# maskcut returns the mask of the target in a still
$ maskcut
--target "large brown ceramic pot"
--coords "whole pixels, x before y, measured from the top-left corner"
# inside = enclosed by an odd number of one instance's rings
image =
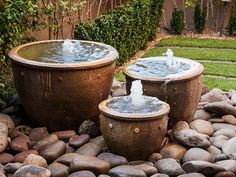
[[[126,157],[129,161],[136,160],[147,160],[151,153],[158,152],[160,149],[166,134],[168,121],[169,105],[163,102],[163,106],[161,110],[157,112],[141,114],[133,113],[121,113],[116,111],[106,106],[113,98],[104,101],[98,105],[101,112],[100,119],[102,133],[107,145],[109,150],[114,153]]]
[[[135,61],[128,65],[124,66],[124,73],[126,77],[126,85],[127,93],[130,93],[131,83],[135,80],[141,80],[143,88],[144,95],[154,96],[165,102],[167,102],[170,106],[170,112],[169,117],[170,117],[168,125],[169,128],[173,127],[178,121],[185,121],[189,123],[191,122],[194,115],[196,111],[201,94],[202,86],[202,73],[204,68],[201,64],[191,60],[180,58],[176,58],[182,61],[190,62],[196,64],[195,68],[189,72],[184,73],[174,76],[173,76],[171,80],[167,80],[166,78],[156,77],[149,78],[144,75],[136,75],[129,72],[128,67],[136,63]],[[154,59],[158,60],[164,57],[154,57],[150,59]],[[151,58],[144,58],[142,59],[147,60]]]
[[[50,131],[70,129],[77,129],[80,124],[85,120],[89,119],[95,121],[98,119],[99,113],[98,104],[102,101],[108,98],[114,76],[115,62],[118,57],[118,54],[116,50],[110,46],[100,43],[85,41],[81,41],[81,43],[93,44],[108,49],[109,53],[104,57],[93,61],[76,63],[50,63],[34,61],[34,57],[41,54],[50,47],[50,45],[63,42],[63,40],[54,40],[50,41],[44,41],[25,44],[12,49],[9,55],[12,60],[12,65],[14,77],[14,84],[24,107],[28,115],[34,124],[38,126],[47,126]]]

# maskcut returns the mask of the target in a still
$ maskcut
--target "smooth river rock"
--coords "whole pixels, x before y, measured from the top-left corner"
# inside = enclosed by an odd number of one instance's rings
[[[231,115],[226,115],[222,116],[222,118],[224,121],[225,122],[232,125],[236,125],[236,120],[235,116]]]
[[[19,162],[15,163],[9,163],[4,166],[4,171],[8,172],[9,173],[14,173],[24,165],[21,163],[17,163]]]
[[[226,172],[221,172],[217,173],[214,177],[235,177],[235,174],[233,172],[229,171],[224,171]]]
[[[27,165],[25,166],[24,166],[19,169],[14,173],[14,177],[49,177],[51,176],[51,172],[47,169],[39,166],[31,165]]]
[[[8,128],[5,124],[1,123],[0,124],[0,153],[2,152],[7,148],[8,144]]]
[[[204,110],[200,109],[201,110],[197,110],[193,118],[193,120],[208,120],[213,116],[211,114]]]
[[[161,154],[163,158],[171,158],[176,159],[180,161],[181,161],[183,157],[187,150],[185,147],[179,144],[176,144],[170,143],[166,145],[161,149],[160,154]]]
[[[222,160],[224,161],[219,161],[215,163],[217,165],[223,168],[227,171],[232,171],[230,172],[236,173],[236,161],[234,160]]]
[[[229,140],[229,138],[223,135],[218,135],[220,136],[212,137],[210,139],[211,144],[219,149],[221,149],[225,143]]]
[[[54,161],[55,162],[61,163],[66,165],[70,165],[72,161],[76,158],[80,156],[78,153],[69,153],[65,154],[61,156]]]
[[[110,164],[107,162],[103,160],[98,159],[97,157],[91,156],[80,155],[72,161],[70,165],[70,172],[73,172],[83,170],[88,170],[93,172],[97,175],[102,174],[107,174],[110,168]]]
[[[101,148],[100,146],[95,143],[91,142],[87,143],[82,146],[78,149],[77,148],[76,153],[83,155],[96,156],[100,153],[102,149]]]
[[[196,147],[207,148],[211,146],[210,142],[208,141],[206,137],[203,136],[196,131],[191,129],[183,129],[174,133],[174,136],[178,142],[179,141],[181,144],[191,147]]]
[[[209,162],[203,161],[190,161],[185,163],[184,163],[182,167],[183,167],[184,170],[188,173],[196,172],[201,173],[207,176],[210,176],[215,174],[219,172],[225,171],[225,169],[219,166]]]
[[[185,154],[183,158],[183,163],[185,163],[189,161],[201,160],[202,161],[213,162],[213,158],[212,154],[211,154],[207,151],[203,149],[199,148],[192,148],[188,150]]]
[[[149,156],[148,161],[149,161],[153,163],[154,164],[159,160],[163,158],[161,154],[159,153],[153,153]]]
[[[68,153],[74,153],[75,151],[76,150],[72,147],[67,143],[66,142],[65,154]]]
[[[91,138],[89,142],[92,143],[94,143],[98,145],[98,147],[99,145],[102,150],[103,148],[107,147],[105,140],[103,136],[98,136],[96,137],[92,139]]]
[[[119,166],[128,164],[128,160],[124,157],[110,153],[102,153],[98,155],[97,158],[100,158],[98,159],[103,160],[109,163],[111,167],[112,168],[116,166]]]
[[[206,176],[200,173],[189,173],[187,174],[180,175],[177,177],[204,177]]]
[[[17,137],[10,143],[10,147],[13,151],[20,152],[21,152],[29,150],[29,146],[30,140],[28,136],[24,135],[21,135]]]
[[[49,134],[47,128],[48,127],[39,127],[31,129],[29,135],[30,141],[36,142],[48,136]]]
[[[72,173],[67,177],[96,177],[94,173],[90,171],[84,170],[82,171],[80,171]]]
[[[128,165],[131,165],[144,171],[147,176],[150,176],[155,174],[159,172],[158,171],[157,169],[152,162],[142,161],[132,161],[128,163],[130,164]]]
[[[50,144],[41,148],[40,151],[40,155],[43,157],[49,162],[53,161],[59,157],[63,154],[64,154],[66,146],[66,144],[62,141],[58,141],[52,144]]]
[[[233,138],[232,138],[225,143],[224,144],[222,148],[223,153],[227,154],[236,153],[236,137],[235,137]]]
[[[2,164],[6,164],[12,162],[14,160],[14,156],[12,154],[8,153],[1,153],[0,156],[0,163]]]
[[[138,168],[134,167],[130,165],[121,165],[123,166],[118,166],[111,169],[108,174],[112,177],[147,177],[144,171]]]
[[[218,154],[220,155],[216,155],[214,158],[214,162],[225,160],[228,160],[229,158],[229,156],[225,154]]]
[[[228,159],[235,160],[236,160],[236,153],[233,153],[226,155],[230,158]]]
[[[226,101],[230,101],[230,100],[227,96],[222,90],[216,89],[212,89],[212,90],[205,94],[201,96],[201,102],[217,102]]]
[[[184,121],[178,121],[174,126],[172,129],[172,133],[175,134],[175,132],[179,132],[181,130],[185,129],[189,129],[190,128],[188,123]]]
[[[224,128],[225,129],[221,129],[215,132],[212,136],[216,137],[217,136],[222,135],[228,137],[230,139],[234,137],[236,137],[236,131],[230,129]]]
[[[236,116],[236,107],[234,107],[230,104],[225,102],[213,102],[215,103],[210,103],[204,106],[204,109],[209,112],[215,113],[221,115],[228,115],[228,114]]]
[[[11,117],[6,114],[4,114],[0,113],[0,123],[1,123],[5,124],[8,128],[9,130],[13,130],[15,127],[15,125]]]
[[[67,177],[69,174],[69,167],[60,163],[54,163],[50,164],[47,168],[51,173],[51,177]]]
[[[194,120],[194,121],[190,123],[190,128],[197,131],[199,133],[205,134],[211,136],[214,132],[214,130],[209,121],[204,121],[206,120],[197,119],[199,120]]]
[[[236,131],[236,126],[224,123],[213,123],[212,126],[215,132],[216,131],[223,129],[229,129],[235,131]]]
[[[23,163],[23,162],[26,158],[28,155],[33,154],[38,155],[39,154],[38,151],[34,150],[29,150],[27,151],[21,152],[15,155],[14,160],[14,162],[18,162]]]
[[[76,132],[73,130],[67,130],[63,131],[57,131],[52,133],[52,135],[56,135],[57,136],[59,140],[67,141],[72,137],[76,135]]]
[[[212,154],[213,158],[214,157],[222,153],[220,149],[219,149],[214,146],[209,146],[211,147],[207,148],[207,151]]]
[[[212,123],[224,123],[224,120],[218,117],[214,117],[208,120],[209,121]]]
[[[235,93],[231,96],[231,100],[234,106],[235,104],[236,106],[236,93]]]
[[[34,165],[43,167],[47,167],[47,161],[42,157],[38,155],[32,154],[31,154],[27,156],[23,163],[23,164],[28,165]]]
[[[160,173],[162,173],[166,174],[170,176],[177,176],[183,174],[185,174],[185,172],[182,168],[180,164],[174,159],[170,158],[165,158],[167,159],[162,159],[158,161],[157,162],[155,165]]]
[[[47,136],[44,138],[40,140],[36,143],[33,145],[32,149],[37,150],[37,151],[41,149],[43,147],[47,145],[52,144],[58,141],[58,139],[57,135],[53,134],[55,135],[51,135]]]
[[[153,175],[150,177],[168,177],[170,176],[165,174],[159,173]]]
[[[74,136],[70,138],[68,143],[70,143],[68,144],[74,148],[78,148],[85,144],[89,141],[90,137],[89,135],[85,134],[81,135],[80,136],[78,135]]]

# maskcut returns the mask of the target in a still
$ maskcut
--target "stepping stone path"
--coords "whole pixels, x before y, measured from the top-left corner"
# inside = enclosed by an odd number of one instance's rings
[[[213,89],[202,96],[199,105],[192,122],[188,123],[183,121],[178,122],[166,135],[166,140],[159,152],[155,152],[147,159],[141,159],[138,161],[130,161],[124,157],[109,151],[97,125],[91,121],[86,121],[82,123],[77,132],[73,130],[69,130],[53,132],[48,132],[47,127],[30,127],[26,125],[19,125],[14,116],[23,115],[13,111],[21,111],[13,107],[21,105],[16,95],[8,103],[1,100],[0,115],[0,176],[29,177],[133,177],[167,177],[171,176],[186,177],[202,177],[206,176],[219,177],[235,177],[236,171],[236,92],[230,92],[226,93],[218,89]],[[123,83],[116,83],[112,89],[113,97],[125,92]],[[6,110],[11,110],[10,114],[6,114]]]

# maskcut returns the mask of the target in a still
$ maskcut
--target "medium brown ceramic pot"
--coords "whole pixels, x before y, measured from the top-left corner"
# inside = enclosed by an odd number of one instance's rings
[[[34,42],[19,46],[11,50],[9,55],[12,60],[12,65],[14,77],[14,84],[24,107],[28,115],[34,124],[38,126],[46,126],[51,131],[70,129],[77,129],[80,124],[85,120],[89,119],[95,121],[98,119],[99,113],[98,104],[102,101],[108,98],[114,76],[115,66],[115,62],[118,57],[118,54],[116,50],[110,46],[100,43],[85,41],[80,42],[101,46],[109,50],[109,53],[103,58],[92,61],[86,62],[62,64],[60,63],[52,63],[38,62],[31,59],[43,52],[54,43],[62,43],[64,40],[51,40],[49,41]]]
[[[168,103],[170,106],[170,110],[168,128],[172,128],[178,121],[185,121],[189,123],[191,122],[194,115],[196,111],[199,100],[201,95],[202,85],[202,73],[204,68],[201,64],[191,60],[181,58],[177,58],[177,59],[191,63],[195,63],[195,67],[191,71],[177,75],[173,75],[172,78],[152,77],[148,78],[147,76],[143,75],[136,75],[131,73],[128,68],[136,62],[135,61],[129,64],[124,67],[124,73],[126,77],[126,85],[127,93],[130,93],[131,83],[135,80],[141,80],[143,88],[144,95],[147,95],[159,98],[161,100]],[[164,58],[162,57],[155,57],[151,58],[144,58],[141,60],[147,60],[152,59],[156,60]]]
[[[144,114],[120,113],[112,109],[107,107],[107,103],[109,103],[113,98],[106,100],[99,104],[99,108],[101,112],[100,119],[102,133],[105,140],[110,151],[114,153],[126,157],[129,161],[136,160],[147,160],[150,154],[155,152],[159,152],[167,130],[168,118],[167,114],[168,114],[170,109],[168,104],[163,102],[162,109],[158,112],[148,113]]]

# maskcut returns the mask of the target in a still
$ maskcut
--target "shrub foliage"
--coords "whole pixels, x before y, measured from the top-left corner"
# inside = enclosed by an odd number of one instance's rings
[[[227,25],[227,30],[230,36],[232,36],[236,31],[236,15],[234,15],[232,14],[229,20],[228,27]]]
[[[202,33],[205,27],[206,19],[206,12],[201,10],[199,3],[197,3],[194,9],[194,22],[195,28],[198,33]]]
[[[26,40],[26,35],[25,35],[29,27],[33,26],[35,21],[36,21],[37,15],[37,7],[35,4],[35,0],[0,0],[0,69],[0,97],[2,94],[1,89],[7,85],[11,85],[12,79],[11,71],[8,58],[8,53],[10,49],[16,46],[25,42]]]
[[[172,12],[172,16],[170,24],[171,29],[171,33],[179,35],[181,34],[183,30],[185,25],[184,22],[184,14],[183,10],[179,10],[175,8]]]
[[[79,24],[76,29],[75,36],[76,39],[89,40],[101,42],[108,44],[112,46],[118,50],[120,57],[117,64],[121,65],[131,56],[136,52],[146,46],[148,40],[155,38],[157,28],[159,23],[159,19],[161,15],[163,4],[163,0],[133,0],[133,1],[124,5],[118,7],[113,11],[108,12],[96,19],[83,24]]]

